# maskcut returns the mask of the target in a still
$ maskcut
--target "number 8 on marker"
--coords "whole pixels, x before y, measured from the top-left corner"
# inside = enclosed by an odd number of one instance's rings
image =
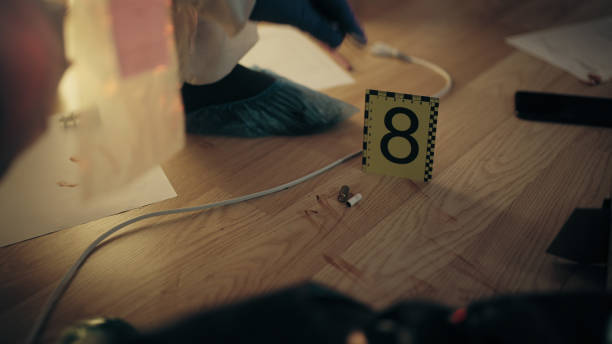
[[[418,180],[429,181],[432,177],[433,161],[439,102],[439,98],[373,90],[366,90],[365,100],[364,119],[362,168],[364,172],[396,176]]]
[[[402,107],[396,107],[389,110],[386,114],[384,120],[385,127],[388,129],[389,133],[383,136],[380,143],[381,152],[386,159],[394,163],[401,164],[408,164],[417,158],[419,151],[418,141],[411,135],[418,130],[418,118],[414,112],[409,109]],[[390,154],[389,147],[390,140],[395,137],[401,137],[406,139],[410,143],[411,151],[407,157],[403,158],[399,158]],[[397,114],[404,114],[408,116],[410,120],[410,126],[408,129],[401,131],[394,127],[392,121]]]

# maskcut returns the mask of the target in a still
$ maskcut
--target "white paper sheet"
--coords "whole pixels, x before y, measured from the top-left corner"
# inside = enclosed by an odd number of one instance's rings
[[[341,85],[350,84],[355,82],[349,73],[343,69],[324,51],[300,31],[289,26],[275,25],[264,25],[258,27],[259,40],[253,48],[241,59],[240,63],[249,67],[257,67],[269,70],[300,84],[316,90],[321,90]]]
[[[50,117],[48,131],[14,162],[0,184],[0,247],[128,210],[174,197],[176,193],[160,166],[154,168],[133,182],[118,190],[84,202],[79,186],[80,180],[77,152],[78,152],[76,128],[65,128],[59,120],[60,116]]]
[[[508,44],[546,61],[567,71],[581,80],[590,83],[596,83],[593,78],[599,78],[601,82],[611,81],[612,77],[612,16],[598,20],[556,28],[520,35],[509,37],[506,40]]]

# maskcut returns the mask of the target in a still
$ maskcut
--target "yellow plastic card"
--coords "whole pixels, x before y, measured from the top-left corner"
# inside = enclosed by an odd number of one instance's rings
[[[366,90],[365,100],[363,154],[362,163],[364,171],[374,173],[403,177],[415,180],[429,181],[432,176],[436,129],[439,103],[438,98],[372,90]]]

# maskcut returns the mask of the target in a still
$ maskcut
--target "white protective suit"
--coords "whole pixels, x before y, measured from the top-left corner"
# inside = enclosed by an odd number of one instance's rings
[[[177,49],[179,58],[182,79],[191,84],[207,84],[217,81],[229,73],[237,63],[255,43],[258,37],[255,24],[248,20],[256,0],[173,0],[173,16]]]

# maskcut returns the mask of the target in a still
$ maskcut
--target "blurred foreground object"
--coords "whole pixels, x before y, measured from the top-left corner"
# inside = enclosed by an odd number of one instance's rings
[[[410,300],[398,303],[379,313],[348,297],[320,285],[308,283],[204,312],[158,330],[135,334],[128,325],[115,319],[113,325],[94,319],[93,325],[86,326],[89,336],[79,335],[79,341],[60,343],[91,343],[86,339],[112,338],[114,343],[268,343],[331,343],[344,344],[387,343],[391,344],[460,343],[598,343],[610,343],[606,338],[610,324],[610,312],[612,305],[612,298],[609,294],[597,293],[510,295],[478,301],[464,308],[456,309],[430,302]],[[75,329],[83,329],[83,323],[64,333],[76,333]]]
[[[140,4],[150,9],[130,19],[139,2],[130,0],[131,8],[115,1],[77,1],[68,13],[63,0],[11,0],[0,4],[0,32],[0,86],[0,215],[6,226],[0,233],[0,246],[6,245],[176,196],[175,192],[164,173],[158,165],[182,146],[184,121],[178,92],[179,86],[170,19],[171,7],[161,1]],[[70,62],[64,57],[64,41],[70,57]],[[90,196],[87,203],[83,201],[83,196]],[[94,16],[97,10],[104,15]]]
[[[104,192],[125,184],[167,159],[184,146],[184,115],[179,91],[180,87],[178,60],[176,56],[170,2],[165,0],[101,0],[97,1],[71,1],[65,23],[65,40],[67,57],[71,63],[60,85],[60,95],[62,102],[62,113],[77,120],[78,126],[66,130],[77,130],[79,137],[80,151],[76,154],[83,174],[82,182],[84,195],[89,196]]]
[[[63,331],[61,338],[59,339],[58,344],[83,344],[87,343],[94,344],[117,344],[125,341],[137,335],[136,330],[130,325],[120,319],[112,318],[95,318],[89,320],[83,321],[70,327]]]
[[[45,131],[48,117],[53,111],[57,86],[65,67],[65,62],[61,45],[61,35],[54,22],[39,3],[31,0],[3,0],[0,4],[0,178],[15,157],[40,135]]]
[[[228,73],[257,39],[255,26],[247,21],[254,4],[254,0],[183,0],[174,2],[163,0],[136,0],[130,1],[6,0],[0,6],[0,80],[2,92],[0,96],[0,174],[4,173],[14,158],[46,130],[48,116],[54,114],[66,117],[66,129],[78,133],[80,150],[74,154],[83,173],[80,183],[87,198],[123,185],[168,158],[184,145],[184,119],[179,90],[183,80],[199,83],[214,82]]]

